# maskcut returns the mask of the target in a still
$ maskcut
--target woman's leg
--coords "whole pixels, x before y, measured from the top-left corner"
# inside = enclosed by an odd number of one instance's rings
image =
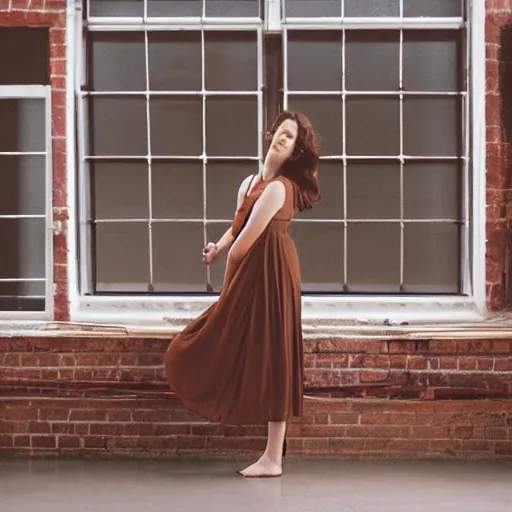
[[[278,476],[282,474],[282,458],[283,446],[286,430],[286,422],[268,422],[268,438],[265,452],[257,462],[240,472],[244,476],[249,477]]]

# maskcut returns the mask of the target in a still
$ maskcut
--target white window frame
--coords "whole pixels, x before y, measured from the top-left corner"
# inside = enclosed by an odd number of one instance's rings
[[[44,215],[45,223],[45,277],[36,279],[0,279],[4,282],[29,281],[45,281],[45,311],[0,311],[0,320],[52,320],[54,311],[53,258],[53,221],[52,192],[53,188],[52,177],[52,124],[51,89],[50,85],[2,85],[0,89],[0,99],[40,99],[45,101],[45,148],[43,152],[35,152],[45,157],[45,211]],[[20,217],[35,218],[36,216],[21,215]],[[22,156],[26,152],[14,153]]]
[[[470,136],[472,173],[465,175],[471,177],[473,193],[464,206],[464,211],[469,212],[471,199],[473,216],[468,223],[467,249],[463,263],[467,268],[464,290],[465,296],[399,295],[333,296],[303,295],[303,318],[306,325],[344,325],[356,322],[381,322],[388,319],[391,323],[473,322],[483,320],[486,315],[485,250],[486,189],[485,164],[485,0],[468,0],[467,29],[469,80],[468,84]],[[79,276],[83,277],[88,264],[88,250],[84,236],[85,202],[77,199],[86,197],[83,167],[78,160],[78,176],[75,175],[75,139],[76,117],[72,116],[67,126],[68,152],[68,190],[70,205],[69,259],[69,294],[72,320],[93,323],[151,327],[160,330],[176,330],[217,300],[217,296],[91,296],[84,293],[86,287],[79,285]],[[68,112],[75,112],[75,105],[80,95],[78,77],[83,67],[82,4],[78,1],[73,5],[68,5]],[[437,28],[459,28],[466,22],[461,18],[440,19],[436,18],[381,18],[377,19],[355,18],[349,20],[326,18],[307,20],[308,29],[338,23],[340,28],[349,24],[358,28]],[[281,21],[279,0],[266,0],[265,30],[279,30],[292,27],[303,27],[307,24],[301,19]],[[160,24],[164,30],[171,21],[175,27],[190,27],[190,19],[159,19],[151,23]],[[111,20],[104,20],[111,28],[128,29],[127,20],[116,19],[116,24]],[[215,23],[219,29],[225,20],[203,19],[203,23]],[[82,243],[79,252],[76,241],[79,236]],[[231,19],[225,28],[233,28]],[[79,193],[77,198],[75,191],[77,180]]]

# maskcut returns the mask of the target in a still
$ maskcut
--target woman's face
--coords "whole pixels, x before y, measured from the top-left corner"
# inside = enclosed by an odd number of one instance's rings
[[[278,128],[273,136],[269,150],[271,156],[282,162],[291,157],[294,149],[298,134],[298,126],[296,121],[291,119],[285,119]]]

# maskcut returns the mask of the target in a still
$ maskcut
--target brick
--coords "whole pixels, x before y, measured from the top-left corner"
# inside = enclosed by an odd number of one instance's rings
[[[3,409],[2,413],[2,417],[5,421],[6,419],[22,421],[20,420],[37,420],[38,416],[38,411],[36,407],[13,406],[15,407],[7,407]]]
[[[493,441],[477,440],[473,439],[470,439],[461,441],[461,446],[460,450],[467,452],[485,452],[491,454],[494,452],[494,448],[495,444]]]
[[[511,439],[510,434],[510,430],[505,427],[487,427],[485,430],[485,438],[491,440],[498,440]]]
[[[346,438],[328,438],[328,447],[330,451],[343,452],[361,452],[365,447],[366,439]]]
[[[344,425],[349,424],[353,424],[358,423],[359,419],[359,413],[345,412],[334,412],[329,414],[329,423],[333,425],[338,424]]]
[[[14,10],[24,10],[28,8],[29,0],[11,0],[11,8]]]
[[[499,57],[500,45],[495,43],[487,43],[486,46],[486,60],[489,61],[498,61]]]
[[[506,358],[502,359],[496,359],[495,364],[495,368],[494,366],[495,371],[512,371],[512,358]]]
[[[500,83],[499,78],[500,80],[499,71],[499,63],[496,61],[486,61],[486,91],[488,92],[499,93]]]
[[[456,370],[457,368],[457,358],[451,357],[442,357],[444,358],[440,358],[439,363],[440,361],[440,369],[445,370]]]
[[[446,439],[450,438],[451,432],[449,427],[443,427],[430,425],[428,426],[413,426],[412,429],[411,437],[415,438],[438,439]]]
[[[477,360],[477,370],[480,371],[489,371],[493,369],[494,363],[494,359],[492,358],[480,358],[478,359]]]
[[[44,4],[45,0],[32,0],[30,7],[32,11],[41,10],[45,9],[44,8]]]
[[[52,422],[50,426],[51,428],[51,433],[54,434],[74,434],[75,432],[75,424],[70,422]]]
[[[487,148],[491,144],[501,144],[502,139],[502,135],[501,124],[494,124],[486,123],[486,136]]]
[[[502,107],[501,97],[497,94],[488,93],[486,96],[486,118],[489,124],[499,126],[501,125]]]
[[[305,438],[303,444],[303,449],[306,453],[310,452],[327,451],[329,448],[329,439],[325,438]]]
[[[13,445],[14,447],[23,448],[29,448],[30,446],[30,436],[28,435],[14,435],[13,438],[14,443]]]
[[[59,435],[57,439],[57,447],[60,449],[75,449],[80,448],[80,438],[79,438],[75,436]]]
[[[462,440],[447,440],[433,439],[429,441],[430,447],[430,451],[432,454],[436,454],[450,455],[454,456],[458,454],[462,447]]]
[[[134,410],[132,414],[133,416],[133,421],[138,422],[152,422],[163,423],[168,422],[173,420],[174,411],[169,410]]]
[[[411,437],[411,428],[409,427],[398,426],[366,425],[350,425],[345,427],[344,428],[344,435],[348,437],[364,438],[373,437],[400,438],[407,438]]]
[[[368,368],[375,368],[377,369],[384,368],[386,369],[390,367],[390,360],[388,356],[380,355],[374,355],[370,356],[363,356],[363,367]]]
[[[66,0],[46,0],[46,4],[45,5],[47,10],[65,10],[66,6]]]
[[[361,413],[360,418],[360,425],[420,425],[429,423],[429,419],[428,415],[419,415],[412,413]]]
[[[132,421],[132,412],[129,410],[109,410],[107,413],[107,420],[110,422],[128,422]]]
[[[486,9],[487,13],[490,13],[495,11],[499,11],[503,10],[509,12],[512,10],[512,5],[511,0],[486,0]]]
[[[462,358],[458,358],[458,366],[459,370],[477,370],[477,359],[473,357],[460,357]]]
[[[62,76],[66,76],[66,60],[64,59],[50,59],[50,75],[53,79],[53,77]],[[60,105],[52,105],[53,108]]]
[[[473,427],[471,426],[458,426],[454,428],[452,433],[454,438],[459,439],[468,439],[472,438],[473,434]]]
[[[95,421],[106,421],[107,417],[107,413],[103,410],[91,409],[86,409],[82,410],[73,410],[70,412],[69,421],[84,421],[88,422]]]
[[[512,442],[508,441],[497,441],[495,444],[495,454],[498,455],[506,455],[508,456],[512,455]]]
[[[388,372],[375,371],[373,372],[361,372],[360,375],[360,381],[361,383],[370,382],[381,382],[387,380],[388,376]]]
[[[390,439],[386,445],[386,451],[397,452],[403,452],[415,454],[417,453],[430,452],[430,441],[424,440],[394,439]]]
[[[106,449],[108,444],[108,441],[106,437],[102,436],[85,436],[83,439],[83,447],[87,449],[88,448],[97,448]]]
[[[425,356],[408,356],[407,359],[407,368],[409,369],[416,370],[427,369],[428,363],[427,365],[427,360]]]
[[[13,447],[14,445],[14,439],[13,435],[9,434],[0,434],[0,448],[6,448]]]
[[[31,444],[32,448],[56,448],[56,436],[52,435],[32,435],[31,438]]]

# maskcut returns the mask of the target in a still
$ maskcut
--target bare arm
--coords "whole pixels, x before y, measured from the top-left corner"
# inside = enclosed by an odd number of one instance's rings
[[[203,261],[210,264],[221,252],[230,247],[234,239],[231,226],[221,237],[216,244],[208,243],[203,252]],[[237,211],[241,206],[252,178],[252,176],[248,176],[240,185],[237,198]]]
[[[260,197],[256,202],[246,225],[235,242],[232,246],[228,257],[236,263],[240,261],[247,253],[268,225],[277,212],[283,207],[286,195],[286,190],[284,184],[279,181],[275,181],[267,186]]]

